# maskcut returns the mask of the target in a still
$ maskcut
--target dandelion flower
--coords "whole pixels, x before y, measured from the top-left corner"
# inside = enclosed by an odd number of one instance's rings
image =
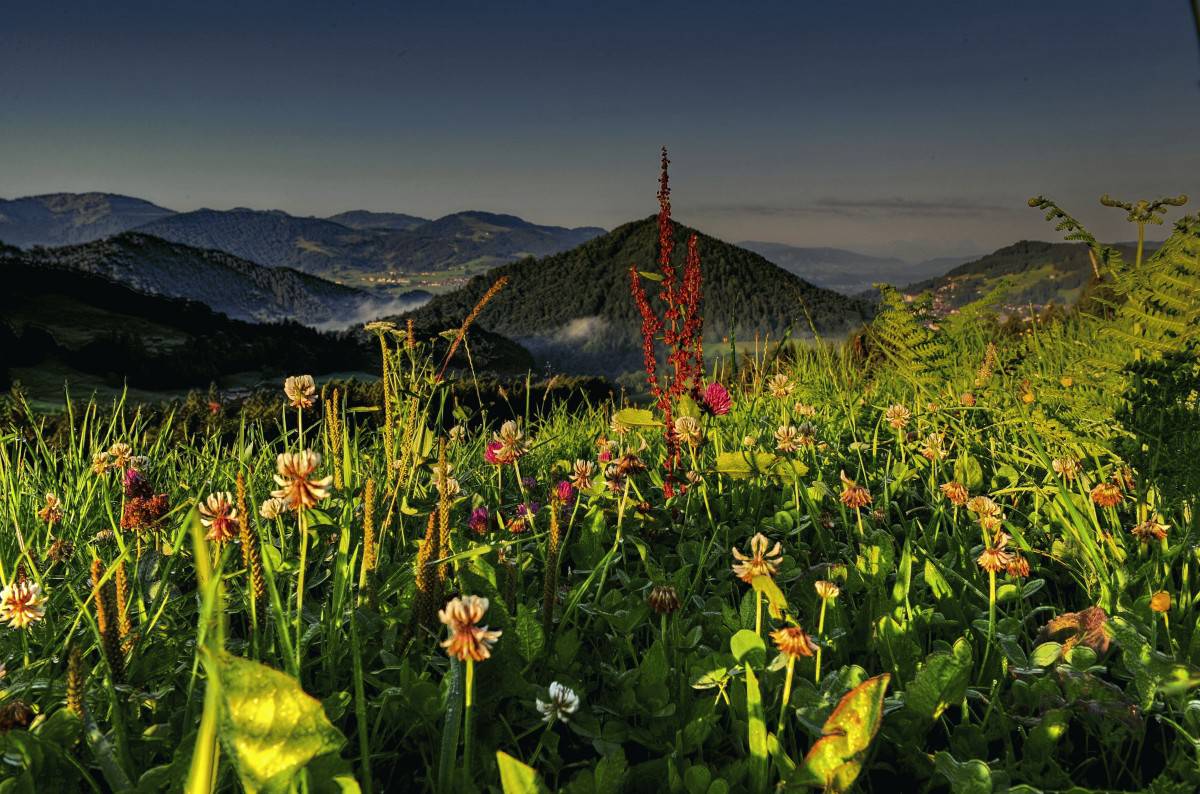
[[[199,504],[199,510],[202,525],[208,528],[207,540],[218,543],[224,543],[236,536],[239,531],[239,523],[236,509],[233,503],[233,496],[229,491],[211,493],[207,499]]]
[[[319,479],[313,478],[313,474],[320,464],[321,458],[320,454],[310,449],[292,453],[286,452],[279,455],[277,459],[277,473],[274,478],[280,488],[272,492],[272,496],[285,500],[290,510],[299,510],[313,507],[321,500],[329,497],[329,488],[333,479],[332,475]]]
[[[788,626],[771,632],[771,637],[779,651],[792,659],[802,657],[812,657],[818,648],[809,635],[799,626]]]
[[[904,429],[912,418],[912,412],[906,406],[899,404],[893,404],[886,409],[884,417],[888,424],[896,430],[900,430]]]
[[[772,577],[777,570],[782,559],[781,543],[777,542],[771,548],[769,539],[761,533],[757,533],[750,539],[750,556],[743,555],[737,548],[732,549],[732,553],[737,562],[732,567],[733,572],[745,583],[751,584],[755,576],[763,575]]]
[[[449,628],[450,636],[440,644],[446,649],[448,654],[464,662],[469,659],[477,662],[485,660],[490,657],[491,648],[501,635],[502,631],[491,631],[485,626],[478,625],[483,618],[489,606],[488,599],[476,596],[469,595],[452,599],[438,614],[439,620]]]
[[[37,583],[29,580],[17,579],[0,591],[0,622],[6,622],[14,629],[24,629],[44,618],[46,599]]]
[[[551,723],[558,719],[566,723],[570,715],[578,709],[580,701],[576,693],[568,687],[556,681],[549,684],[549,701],[544,701],[539,698],[535,700],[536,709],[541,713],[544,722]]]
[[[800,435],[799,431],[794,425],[786,425],[778,428],[775,432],[776,450],[785,453],[791,453],[796,451],[800,448],[800,443],[799,439]]]
[[[312,407],[316,401],[317,391],[313,377],[310,375],[288,376],[284,382],[284,392],[290,406],[299,409],[307,409]]]
[[[871,505],[872,497],[867,488],[859,485],[853,480],[846,476],[845,472],[841,471],[839,475],[843,486],[840,496],[840,501],[847,507],[855,510]]]

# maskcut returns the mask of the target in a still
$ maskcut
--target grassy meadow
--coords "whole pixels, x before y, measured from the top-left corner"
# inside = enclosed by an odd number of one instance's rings
[[[1092,245],[1099,276],[1074,312],[1002,326],[988,297],[942,319],[885,288],[878,316],[847,341],[766,344],[688,363],[698,291],[689,292],[689,271],[641,275],[654,297],[642,317],[662,388],[646,403],[511,403],[507,423],[455,400],[443,363],[399,325],[368,325],[379,344],[380,399],[367,405],[298,377],[277,393],[277,411],[227,432],[173,432],[171,419],[122,402],[70,404],[52,440],[38,411],[11,404],[0,432],[0,532],[1,791],[245,791],[764,792],[769,790],[1010,792],[1195,791],[1200,784],[1200,575],[1198,353],[1200,338],[1200,219],[1185,218],[1155,255],[1128,260],[1094,240],[1054,204],[1040,202],[1061,230]],[[470,350],[469,317],[456,337]]]

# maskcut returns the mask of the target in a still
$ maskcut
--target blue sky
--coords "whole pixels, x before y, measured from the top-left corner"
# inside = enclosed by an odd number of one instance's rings
[[[1200,204],[1200,56],[1186,2],[849,2],[625,3],[159,2],[8,4],[0,31],[0,197],[64,190],[104,190],[142,196],[173,208],[252,206],[323,215],[358,207],[434,216],[466,208],[511,212],[547,224],[612,226],[653,212],[658,146],[671,147],[677,217],[728,240],[761,239],[915,257],[985,251],[1022,237],[1054,238],[1024,199],[1038,192],[1055,197],[1106,236],[1128,238],[1119,213],[1097,205],[1101,192],[1132,198],[1191,192]]]

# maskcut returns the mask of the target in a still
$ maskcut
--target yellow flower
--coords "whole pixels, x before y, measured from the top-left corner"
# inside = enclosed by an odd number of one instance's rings
[[[0,621],[7,622],[12,628],[23,629],[44,618],[46,599],[37,583],[27,580],[15,580],[0,591]]]
[[[317,391],[313,377],[309,374],[299,376],[289,376],[284,383],[284,393],[292,407],[300,409],[307,409],[312,407],[316,401]]]
[[[770,540],[760,532],[751,537],[750,546],[751,555],[748,557],[735,548],[731,551],[737,562],[732,566],[732,570],[744,583],[751,584],[755,576],[764,575],[770,577],[777,571],[782,558],[781,544],[777,541],[773,548],[769,548]]]
[[[277,459],[277,474],[273,477],[280,488],[272,492],[272,496],[285,500],[290,510],[298,510],[313,507],[321,500],[329,496],[329,488],[333,479],[332,475],[319,479],[314,479],[313,474],[320,464],[321,458],[320,454],[310,450],[305,450],[293,453],[281,453]]]
[[[771,637],[780,652],[793,659],[813,656],[817,649],[817,645],[812,640],[810,636],[799,626],[789,626],[771,632]]]
[[[822,600],[827,601],[835,600],[840,594],[840,588],[833,582],[826,580],[818,580],[813,584],[818,595]]]
[[[1009,537],[1006,533],[998,532],[995,537],[991,546],[985,549],[977,559],[977,563],[983,570],[994,573],[1007,570],[1013,559],[1013,553],[1005,551]]]
[[[870,505],[872,501],[872,496],[866,488],[857,484],[855,480],[850,479],[842,470],[839,475],[843,486],[839,499],[847,508],[858,509]]]
[[[1153,594],[1150,601],[1150,606],[1153,611],[1157,613],[1165,613],[1169,611],[1171,607],[1172,600],[1169,592],[1163,590]]]
[[[962,506],[968,503],[969,496],[969,492],[963,484],[956,481],[952,481],[941,485],[940,490],[944,497],[949,501],[956,506]]]
[[[491,631],[485,626],[478,625],[483,618],[489,606],[488,599],[469,595],[452,599],[438,614],[439,620],[449,628],[449,638],[441,643],[449,655],[465,662],[469,659],[477,662],[485,660],[490,657],[491,648],[501,635],[502,631]]]

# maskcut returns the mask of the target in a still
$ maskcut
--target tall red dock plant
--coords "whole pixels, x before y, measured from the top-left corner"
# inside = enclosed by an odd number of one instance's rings
[[[671,212],[667,149],[663,147],[661,157],[658,227],[659,235],[658,273],[640,273],[634,265],[630,267],[631,292],[642,319],[643,360],[651,395],[664,418],[664,434],[667,448],[663,488],[666,498],[686,490],[686,483],[678,483],[675,473],[681,458],[681,443],[674,426],[673,415],[674,403],[689,390],[699,400],[704,369],[702,334],[703,318],[700,309],[702,279],[696,233],[690,235],[681,279],[673,262],[675,235]],[[661,317],[646,294],[643,278],[659,283],[658,299],[662,312]],[[665,373],[659,374],[658,344],[660,339],[666,350]]]

